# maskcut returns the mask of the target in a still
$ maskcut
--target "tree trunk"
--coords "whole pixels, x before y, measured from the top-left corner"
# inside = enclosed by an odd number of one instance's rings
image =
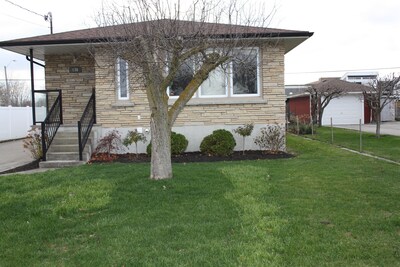
[[[151,153],[151,170],[150,179],[155,179],[155,180],[172,178],[171,149],[171,127],[168,121],[167,110],[166,108],[164,111],[153,111],[150,124],[151,128],[151,142],[152,146]]]
[[[322,125],[322,119],[323,113],[323,109],[320,107],[318,110],[318,126],[321,127]]]
[[[380,113],[377,109],[375,112],[376,112],[375,116],[376,124],[376,138],[380,138],[380,134],[381,120],[381,111]]]

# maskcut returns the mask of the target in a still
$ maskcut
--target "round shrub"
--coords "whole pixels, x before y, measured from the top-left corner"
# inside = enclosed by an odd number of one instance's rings
[[[221,130],[216,130],[210,135],[206,136],[203,140],[200,145],[200,151],[204,154],[214,155],[219,156],[227,156],[231,155],[236,144],[235,140],[231,132],[228,131],[223,129],[219,129]]]
[[[178,155],[184,153],[187,148],[188,144],[188,141],[184,135],[175,132],[171,132],[171,154],[174,155]],[[147,154],[150,155],[151,155],[151,151],[152,147],[151,146],[151,142],[150,142],[147,147],[146,150]]]
[[[188,141],[184,135],[178,133],[172,132],[171,133],[171,153],[174,155],[182,154],[186,149],[188,145]]]

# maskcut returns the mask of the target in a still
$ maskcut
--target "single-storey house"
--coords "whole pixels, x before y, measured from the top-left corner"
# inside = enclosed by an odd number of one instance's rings
[[[48,104],[48,111],[58,114],[47,120],[51,127],[46,129],[46,136],[57,130],[51,123],[59,120],[62,124],[58,132],[67,132],[66,127],[78,129],[77,121],[81,123],[82,138],[85,139],[88,131],[92,128],[94,142],[112,129],[118,129],[123,136],[130,130],[136,129],[140,132],[149,133],[150,110],[143,84],[129,76],[130,67],[123,58],[117,58],[104,47],[100,45],[99,28],[93,28],[0,42],[0,47],[26,56],[31,68],[32,97],[37,99],[40,95],[44,96]],[[253,63],[256,70],[252,82],[235,85],[231,76],[235,75],[234,71],[230,71],[224,85],[214,88],[206,81],[181,112],[172,130],[184,134],[189,141],[188,151],[198,151],[200,142],[214,130],[223,128],[230,131],[244,124],[254,123],[253,137],[259,134],[260,128],[270,124],[285,124],[284,55],[314,34],[307,31],[300,31],[210,23],[202,25],[211,26],[222,36],[230,31],[230,27],[235,27],[236,32],[244,31],[242,38],[259,39],[258,46],[249,50],[257,56]],[[45,67],[45,92],[35,90],[33,67],[34,63]],[[123,32],[122,27],[135,27],[139,26],[134,24],[109,26],[107,32],[112,33]],[[173,103],[179,90],[169,89],[169,104]],[[61,150],[49,152],[47,160],[51,159],[50,155],[67,153]],[[258,149],[252,142],[246,142],[246,149]],[[237,149],[241,149],[241,139],[237,135]],[[139,144],[140,152],[145,152],[145,144]],[[141,22],[147,27],[152,27],[151,22]],[[196,22],[178,21],[183,24],[190,23],[195,26]],[[39,123],[44,119],[34,118],[34,122]],[[65,158],[60,155],[53,160]],[[52,144],[46,144],[51,149]],[[124,82],[125,77],[128,82]]]

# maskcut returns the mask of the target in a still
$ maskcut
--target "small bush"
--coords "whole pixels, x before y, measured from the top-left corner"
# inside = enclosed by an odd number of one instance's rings
[[[250,123],[252,124],[246,124],[235,129],[232,131],[235,132],[237,134],[238,134],[243,137],[243,143],[242,150],[243,156],[245,153],[245,139],[246,137],[251,135],[254,128],[254,124]]]
[[[291,116],[289,122],[288,128],[287,130],[292,133],[302,135],[308,134],[312,134],[313,129],[310,121],[310,116],[304,115],[300,115],[302,116]],[[314,126],[314,132],[315,130],[316,126],[315,128]],[[298,120],[298,124],[297,122]]]
[[[188,141],[184,135],[178,133],[172,132],[171,133],[171,152],[173,155],[177,155],[182,154],[186,150],[188,145]]]
[[[187,148],[188,144],[188,141],[184,135],[175,132],[171,132],[171,154],[174,155],[179,155],[183,153],[184,153]],[[151,142],[150,142],[146,149],[147,154],[150,155],[151,155]]]
[[[268,125],[267,127],[261,128],[261,134],[254,139],[254,143],[259,146],[261,150],[269,150],[273,152],[275,152],[282,151],[284,147],[285,143],[285,139],[284,132],[280,126],[276,124],[274,125]]]
[[[28,149],[34,159],[37,160],[43,157],[42,145],[41,130],[37,128],[35,129],[31,129],[28,134],[26,138],[23,142],[23,148]]]
[[[205,154],[220,156],[228,156],[232,154],[235,146],[237,145],[233,136],[229,131],[222,129],[219,130],[215,130],[212,134],[205,137],[202,141],[200,147],[200,151]]]
[[[94,153],[98,154],[99,153],[106,153],[109,157],[111,152],[116,152],[119,150],[123,150],[122,142],[120,132],[114,129],[106,134],[105,136],[100,139]]]
[[[136,153],[136,157],[138,154],[138,148],[137,146],[138,142],[143,142],[144,144],[147,140],[146,137],[143,133],[139,133],[136,129],[133,131],[129,131],[123,141],[123,144],[127,147],[129,147],[133,142],[135,145]]]

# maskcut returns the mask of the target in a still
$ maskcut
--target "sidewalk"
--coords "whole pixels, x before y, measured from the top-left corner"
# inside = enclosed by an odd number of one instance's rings
[[[15,140],[17,141],[12,141],[0,143],[0,173],[17,167],[25,165],[32,162],[33,160],[31,156],[30,152],[23,148],[23,140]]]
[[[381,125],[381,134],[400,136],[400,121],[397,121],[393,122],[382,122]],[[362,125],[362,131],[364,132],[375,133],[376,131],[376,124],[370,123],[372,124],[366,124]],[[341,128],[356,130],[359,130],[359,125],[334,125],[334,127]]]

